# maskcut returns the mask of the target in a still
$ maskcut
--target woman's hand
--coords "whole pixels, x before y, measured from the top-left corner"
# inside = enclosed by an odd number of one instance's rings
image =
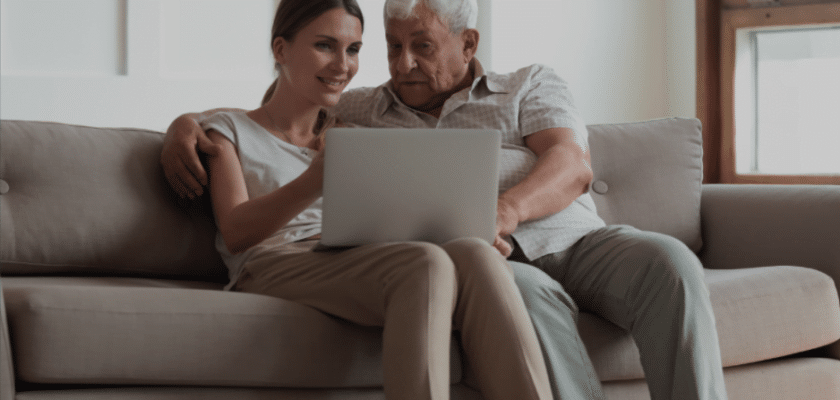
[[[301,177],[307,182],[312,185],[313,190],[317,190],[318,197],[321,196],[323,188],[324,164],[324,149],[322,145],[321,148],[315,155],[310,165]]]

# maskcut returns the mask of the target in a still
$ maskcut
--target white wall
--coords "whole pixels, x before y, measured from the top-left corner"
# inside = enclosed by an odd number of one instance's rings
[[[0,76],[0,114],[1,118],[41,119],[101,126],[134,126],[162,130],[180,113],[224,106],[255,108],[273,75],[268,43],[274,0],[0,0]],[[695,85],[694,2],[685,0],[478,0],[481,10],[479,29],[482,36],[478,58],[489,68],[502,73],[533,63],[548,64],[568,81],[587,123],[623,122],[668,116],[695,116]],[[376,85],[388,79],[381,0],[358,0],[367,18],[360,69],[353,86]]]
[[[128,126],[164,130],[173,119],[182,113],[222,106],[250,108],[257,107],[264,91],[273,78],[273,62],[270,52],[270,27],[276,4],[273,0],[0,0],[0,116],[5,119],[47,120],[98,126]]]
[[[481,36],[478,57],[486,68],[499,72],[509,72],[536,62],[552,66],[568,83],[587,123],[625,122],[670,116],[694,117],[696,113],[695,10],[694,2],[687,0],[478,0],[480,11],[478,28]],[[385,45],[382,24],[382,0],[358,0],[366,16],[366,24],[360,71],[353,84],[357,86],[376,85],[389,78],[384,54],[376,51]]]
[[[670,116],[695,116],[695,88],[694,1],[681,0],[491,0],[492,16],[491,64],[496,72],[511,71],[530,63],[541,63],[551,66],[569,83],[579,107],[588,123],[622,122]]]

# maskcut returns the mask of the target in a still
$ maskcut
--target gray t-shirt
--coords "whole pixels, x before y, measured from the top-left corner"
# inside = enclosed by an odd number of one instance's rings
[[[222,134],[236,146],[238,153],[249,198],[254,199],[267,194],[285,185],[299,176],[309,167],[315,152],[309,149],[304,149],[277,138],[254,121],[243,112],[219,112],[201,122],[205,130],[212,129]],[[288,224],[260,243],[242,253],[235,255],[229,252],[220,234],[216,238],[216,247],[229,270],[230,286],[236,281],[244,264],[253,257],[265,251],[274,251],[282,246],[320,233],[322,216],[322,202],[319,198],[304,211],[291,220]]]

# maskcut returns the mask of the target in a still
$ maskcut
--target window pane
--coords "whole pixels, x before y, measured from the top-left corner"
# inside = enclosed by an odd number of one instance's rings
[[[760,174],[840,174],[840,77],[840,27],[831,28],[778,31],[755,31],[756,101],[756,130],[754,164]]]

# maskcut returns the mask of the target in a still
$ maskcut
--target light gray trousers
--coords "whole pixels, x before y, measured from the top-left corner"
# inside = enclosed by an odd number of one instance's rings
[[[578,332],[576,324],[579,309],[598,315],[631,333],[638,348],[652,400],[727,399],[715,321],[701,265],[695,254],[680,241],[670,236],[618,225],[605,227],[587,235],[565,252],[547,255],[529,262],[519,250],[510,258],[516,281],[536,330],[547,363],[551,386],[555,399],[605,399],[601,385]]]

